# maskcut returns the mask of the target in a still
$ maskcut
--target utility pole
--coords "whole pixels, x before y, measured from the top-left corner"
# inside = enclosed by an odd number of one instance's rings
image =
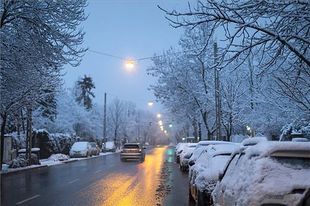
[[[106,114],[107,116],[106,111],[107,97],[107,93],[104,93],[104,114],[103,129],[103,142],[106,143],[107,139],[106,122]]]
[[[216,65],[215,68],[215,99],[216,123],[216,140],[221,140],[221,115],[220,117],[221,113],[220,94],[219,79],[219,70]],[[217,65],[218,61],[217,52],[218,54],[217,42],[214,42],[214,64]]]

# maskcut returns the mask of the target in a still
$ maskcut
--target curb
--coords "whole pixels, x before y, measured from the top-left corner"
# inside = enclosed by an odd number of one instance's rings
[[[47,168],[49,166],[45,165],[39,165],[35,167],[24,168],[19,170],[5,171],[1,171],[0,174],[3,175],[7,175],[16,173],[23,172],[29,170],[39,169],[43,168]]]
[[[71,160],[63,161],[63,163],[67,164],[72,162],[76,162],[80,160],[76,159],[73,159],[75,160]]]

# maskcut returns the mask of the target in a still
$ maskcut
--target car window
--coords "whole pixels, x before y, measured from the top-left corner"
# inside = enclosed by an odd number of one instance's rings
[[[270,157],[274,160],[279,163],[284,165],[285,166],[292,168],[299,169],[310,169],[310,158],[305,158],[287,157]]]
[[[129,149],[138,149],[139,147],[139,145],[124,145],[124,148]]]

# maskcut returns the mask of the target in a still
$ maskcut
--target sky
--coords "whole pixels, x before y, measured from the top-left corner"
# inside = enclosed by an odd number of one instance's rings
[[[133,1],[129,0],[125,1],[111,0],[90,0],[85,12],[89,15],[88,19],[80,25],[86,33],[82,47],[87,47],[91,50],[109,54],[127,59],[136,59],[148,57],[152,57],[155,53],[160,55],[164,51],[171,47],[178,48],[178,41],[184,30],[181,28],[176,29],[170,26],[164,12],[157,8],[157,4],[168,10],[175,9],[179,11],[186,11],[188,1],[178,0],[171,1],[167,0],[140,0]],[[103,105],[105,91],[108,97],[108,103],[116,97],[122,100],[127,100],[136,103],[137,108],[147,110],[157,113],[164,109],[159,103],[155,102],[155,97],[152,91],[148,90],[151,84],[155,84],[155,78],[147,75],[147,68],[153,64],[150,59],[140,61],[133,71],[126,70],[124,64],[124,60],[102,55],[90,51],[86,51],[80,66],[74,68],[70,66],[65,67],[66,74],[64,77],[66,88],[72,88],[76,80],[85,75],[89,75],[92,77],[96,87],[94,91],[96,97],[93,102]],[[151,107],[147,106],[148,101],[153,101],[154,105]]]

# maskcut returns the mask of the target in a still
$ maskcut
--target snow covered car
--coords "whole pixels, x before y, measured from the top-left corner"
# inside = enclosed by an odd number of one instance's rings
[[[189,160],[189,166],[193,166],[195,163],[197,159],[202,153],[206,148],[209,145],[226,144],[235,144],[235,143],[224,141],[199,141],[194,151],[193,152],[193,153]]]
[[[197,143],[188,143],[184,148],[181,154],[180,155],[180,167],[181,171],[186,171],[188,169],[189,165],[188,163],[191,156],[197,145]]]
[[[232,153],[240,147],[234,144],[220,144],[218,145],[209,145],[206,149],[200,156],[197,160],[195,165],[191,167],[191,172],[189,176],[189,201],[196,201],[196,205],[200,206],[205,205],[212,205],[212,201],[211,194],[216,185],[217,181],[218,181],[219,173],[223,171],[226,165],[229,160]]]
[[[85,157],[92,156],[91,147],[90,143],[88,142],[75,142],[72,146],[69,153],[70,157]]]
[[[145,157],[145,153],[144,149],[141,144],[137,143],[125,143],[123,147],[121,148],[121,152],[120,157],[121,161],[125,161],[129,159],[137,159],[141,161],[141,162],[144,161]]]
[[[213,200],[216,204],[221,206],[238,205],[242,206],[253,205],[310,205],[309,193],[310,187],[310,143],[304,142],[261,142],[253,146],[242,149],[234,154],[223,172],[219,176],[219,182],[212,194]]]
[[[100,149],[98,145],[97,146],[96,142],[90,142],[91,147],[91,151],[92,155],[99,155],[100,151]]]
[[[116,146],[113,141],[108,142],[104,143],[102,145],[102,152],[115,152],[116,150]]]
[[[179,162],[180,155],[183,150],[183,149],[187,143],[178,143],[178,144],[175,149],[175,160],[178,164]]]

